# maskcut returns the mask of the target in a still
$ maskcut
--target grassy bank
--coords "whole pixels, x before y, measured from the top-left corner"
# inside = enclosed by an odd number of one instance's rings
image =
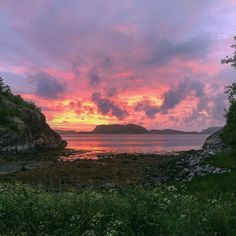
[[[28,186],[16,185],[5,186],[1,184],[0,203],[0,219],[1,235],[112,235],[221,235],[233,235],[236,231],[236,203],[234,195],[223,193],[215,198],[203,198],[185,191],[177,190],[172,186],[165,188],[144,188],[140,187],[129,189],[102,191],[87,190],[82,192],[48,193]]]
[[[236,188],[235,184],[236,176],[236,160],[236,152],[220,154],[205,161],[218,166],[234,168],[232,172],[220,175],[213,175],[197,178],[191,183],[186,185],[150,187],[126,187],[107,190],[84,190],[80,192],[71,190],[66,192],[47,192],[39,188],[20,184],[0,184],[0,221],[1,235],[235,235],[236,229]]]
[[[217,154],[217,155],[210,157],[204,161],[205,164],[209,164],[215,166],[225,168],[230,168],[232,172],[218,175],[209,175],[204,177],[200,177],[194,178],[190,185],[188,186],[188,190],[192,192],[192,193],[210,196],[214,196],[221,195],[228,197],[228,194],[236,194],[236,150],[230,152]]]

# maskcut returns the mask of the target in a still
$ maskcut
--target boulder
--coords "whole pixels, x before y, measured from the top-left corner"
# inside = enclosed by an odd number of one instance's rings
[[[209,154],[216,154],[214,153],[220,150],[222,150],[227,147],[226,146],[222,140],[221,137],[220,137],[222,133],[222,129],[220,129],[220,130],[210,135],[206,140],[203,146],[204,151],[205,150],[209,150]]]

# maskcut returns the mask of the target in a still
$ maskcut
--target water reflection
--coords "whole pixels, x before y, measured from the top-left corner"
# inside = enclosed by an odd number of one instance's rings
[[[92,151],[86,150],[88,151],[82,152],[74,153],[68,156],[61,156],[59,159],[59,160],[64,161],[72,161],[80,159],[81,159],[98,160],[99,158],[99,154],[104,153],[100,151],[96,151],[90,150]]]
[[[136,152],[138,153],[175,151],[195,149],[199,149],[203,144],[205,140],[208,135],[202,134],[178,134],[173,135],[167,134],[163,135],[157,134],[141,134],[137,135],[129,134],[70,134],[68,135],[63,135],[63,139],[67,140],[69,149],[70,148],[81,150],[89,150],[95,152]],[[92,154],[85,153],[84,156]]]

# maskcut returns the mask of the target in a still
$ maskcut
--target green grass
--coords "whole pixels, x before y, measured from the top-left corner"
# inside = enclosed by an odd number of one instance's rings
[[[205,164],[209,164],[218,167],[231,169],[231,173],[219,174],[212,174],[204,177],[200,177],[194,178],[192,182],[188,185],[188,189],[192,192],[193,192],[197,194],[210,196],[219,195],[230,193],[236,194],[236,151],[234,150],[229,152],[224,153],[220,153],[214,156],[210,157],[204,161]]]
[[[112,235],[233,235],[236,230],[236,205],[235,196],[229,195],[227,201],[220,198],[214,199],[202,199],[188,193],[183,190],[177,190],[173,187],[160,188],[162,187],[148,188],[139,187],[102,191],[96,190],[86,190],[82,192],[77,192],[73,191],[61,193],[51,193],[32,187],[21,185],[1,185],[0,192],[0,221],[1,235]]]
[[[209,158],[205,161],[206,164],[210,164],[216,166],[224,168],[227,168],[236,169],[236,150],[231,150],[233,151],[222,153],[216,154],[216,155]]]
[[[23,121],[28,118],[23,114],[25,113],[20,110],[20,108],[25,108],[36,112],[40,112],[40,108],[37,107],[34,103],[25,101],[20,95],[14,95],[10,92],[6,92],[0,91],[0,127],[7,128],[12,130],[18,132],[18,125],[13,122],[11,118],[17,118]]]
[[[81,191],[69,190],[65,192],[51,191],[46,191],[41,188],[20,184],[0,184],[0,235],[100,235],[180,235],[184,236],[195,235],[236,235],[236,176],[235,151],[232,152],[219,154],[214,157],[208,158],[205,162],[216,166],[232,168],[232,172],[220,175],[211,175],[199,178],[195,178],[193,182],[187,185],[169,186],[143,187],[139,186],[133,187],[123,187],[107,190],[97,190],[89,189]]]

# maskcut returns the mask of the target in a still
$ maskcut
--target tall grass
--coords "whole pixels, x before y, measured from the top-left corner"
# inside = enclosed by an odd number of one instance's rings
[[[137,187],[118,189],[113,189],[104,191],[100,190],[85,190],[81,192],[71,191],[59,193],[53,192],[46,192],[39,188],[19,184],[13,185],[0,184],[0,223],[1,235],[189,235],[235,235],[236,229],[236,201],[234,193],[229,194],[227,200],[223,200],[219,194],[216,198],[209,199],[196,195],[189,194],[181,187],[177,188],[173,186],[165,187]]]

